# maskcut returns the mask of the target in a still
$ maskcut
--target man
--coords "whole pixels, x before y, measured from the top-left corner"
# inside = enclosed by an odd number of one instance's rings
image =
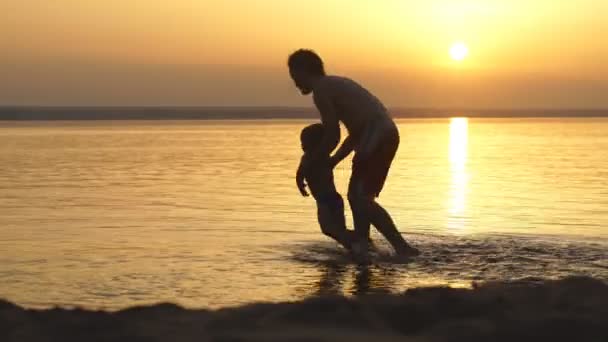
[[[343,123],[348,132],[348,136],[330,159],[333,167],[354,151],[352,171],[348,192],[348,198],[353,214],[356,241],[351,246],[356,259],[367,260],[367,248],[370,223],[374,225],[392,245],[397,254],[408,256],[418,255],[419,251],[411,246],[404,240],[387,211],[375,201],[382,189],[391,164],[399,144],[399,131],[381,101],[356,82],[344,77],[326,75],[321,58],[314,51],[301,49],[289,56],[288,63],[290,74],[296,85],[304,95],[313,94],[313,100],[320,113],[325,132],[317,149],[308,155],[306,160],[302,160],[302,168],[310,167],[314,161],[331,153],[335,142],[339,137],[340,131],[339,122]],[[301,190],[304,186],[304,180],[297,176],[297,184]]]

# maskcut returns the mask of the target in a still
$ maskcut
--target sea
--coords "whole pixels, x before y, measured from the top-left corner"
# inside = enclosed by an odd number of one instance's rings
[[[300,155],[299,131],[315,119],[213,120],[174,120],[0,121],[0,297],[27,307],[78,307],[117,310],[136,305],[170,302],[192,308],[222,308],[254,302],[282,302],[329,294],[353,296],[387,292],[397,293],[419,286],[471,287],[475,283],[499,281],[536,281],[582,275],[608,280],[608,118],[467,118],[465,113],[456,117],[436,119],[397,119],[402,141],[379,201],[391,214],[404,238],[423,252],[421,256],[408,260],[392,257],[390,247],[375,230],[372,235],[377,251],[370,266],[357,266],[337,244],[322,235],[317,223],[314,199],[301,197],[294,183]],[[335,168],[337,188],[345,196],[350,173],[350,158]],[[347,224],[352,229],[352,215],[346,206]]]

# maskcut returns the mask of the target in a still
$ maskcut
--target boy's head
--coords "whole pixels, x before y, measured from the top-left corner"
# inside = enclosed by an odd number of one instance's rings
[[[317,123],[308,126],[303,129],[300,137],[301,141],[301,145],[304,152],[309,152],[315,149],[320,143],[323,138],[324,134],[324,127],[322,123]],[[339,141],[337,139],[331,148],[332,151],[336,147]]]
[[[317,123],[308,126],[303,129],[300,136],[301,140],[301,145],[304,152],[310,151],[317,147],[323,137],[324,132],[324,128],[321,123]]]
[[[322,60],[314,51],[306,49],[299,49],[290,55],[288,59],[289,72],[296,85],[304,95],[311,94],[314,81],[320,77],[325,76],[325,72],[323,62]]]

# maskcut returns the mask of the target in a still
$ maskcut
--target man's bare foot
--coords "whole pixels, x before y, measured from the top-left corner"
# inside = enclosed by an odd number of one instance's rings
[[[374,252],[378,251],[378,249],[376,245],[371,238],[370,236],[368,239],[368,245],[367,247],[369,252]]]
[[[352,243],[351,252],[352,256],[356,263],[364,265],[369,265],[371,262],[369,254],[369,249],[370,247],[368,241],[356,241]]]
[[[349,229],[346,230],[347,238],[346,243],[341,244],[346,248],[346,249],[352,252],[352,248],[353,244],[355,244],[357,240],[357,236],[353,230],[347,230]],[[367,247],[369,252],[373,252],[377,251],[377,247],[370,236],[367,239]]]
[[[408,245],[409,246],[407,246],[396,251],[397,255],[404,257],[415,257],[420,255],[420,251],[416,248]]]

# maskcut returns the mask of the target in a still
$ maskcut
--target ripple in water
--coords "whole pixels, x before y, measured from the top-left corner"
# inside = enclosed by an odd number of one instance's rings
[[[576,242],[562,242],[550,239],[542,240],[516,236],[498,236],[478,238],[418,234],[410,235],[410,239],[422,252],[421,256],[406,261],[390,255],[390,247],[382,242],[375,242],[379,250],[370,266],[355,265],[347,252],[332,243],[304,242],[292,248],[289,257],[293,262],[313,265],[322,269],[325,275],[318,284],[320,293],[343,293],[349,295],[376,292],[399,292],[411,287],[431,285],[470,286],[475,282],[500,281],[534,281],[550,278],[555,279],[575,275],[585,275],[608,280],[608,262],[607,256],[608,245],[604,243]]]

